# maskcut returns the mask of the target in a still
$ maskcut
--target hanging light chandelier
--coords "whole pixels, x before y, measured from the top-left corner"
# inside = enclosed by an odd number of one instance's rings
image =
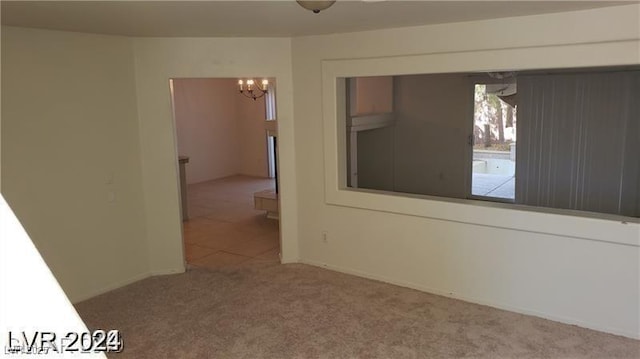
[[[335,0],[331,1],[306,1],[296,0],[297,3],[304,8],[311,11],[316,14],[323,10],[327,9],[328,8],[333,5],[336,1]]]
[[[243,95],[248,98],[255,100],[264,96],[268,91],[269,83],[267,79],[263,79],[260,86],[255,83],[254,79],[247,79],[246,82],[241,79],[238,82],[239,89],[239,93]]]

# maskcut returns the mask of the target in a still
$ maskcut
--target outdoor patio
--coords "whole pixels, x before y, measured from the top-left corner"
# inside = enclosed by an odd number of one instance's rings
[[[472,178],[472,194],[475,196],[484,196],[489,197],[509,199],[513,200],[515,197],[515,175],[503,175],[480,173],[473,173]]]

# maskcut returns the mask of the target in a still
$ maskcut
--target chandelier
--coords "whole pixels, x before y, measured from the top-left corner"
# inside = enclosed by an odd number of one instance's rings
[[[245,96],[245,97],[253,99],[254,101],[259,98],[264,96],[268,91],[269,83],[267,79],[262,79],[261,86],[257,85],[253,79],[247,79],[245,88],[245,82],[241,78],[238,82],[239,89],[239,93]]]

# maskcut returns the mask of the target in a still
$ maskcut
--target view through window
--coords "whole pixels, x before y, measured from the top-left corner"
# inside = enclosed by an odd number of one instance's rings
[[[346,82],[346,173],[347,187],[448,198],[508,202],[525,206],[564,209],[640,217],[640,100],[640,70],[636,67],[543,70],[495,73],[450,73],[348,78]]]
[[[500,83],[496,84],[475,84],[474,95],[474,110],[472,180],[472,196],[489,197],[510,200],[514,200],[515,196],[516,136],[516,107],[515,103],[516,83]]]

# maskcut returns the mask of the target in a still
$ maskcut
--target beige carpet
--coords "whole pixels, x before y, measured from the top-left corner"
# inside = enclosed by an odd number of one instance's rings
[[[239,267],[216,270],[195,269],[180,275],[153,277],[78,304],[77,309],[90,328],[121,329],[126,350],[122,353],[108,357],[127,358],[449,358],[640,358],[640,341],[625,338],[446,298],[300,264],[280,265],[267,261],[258,261]]]

